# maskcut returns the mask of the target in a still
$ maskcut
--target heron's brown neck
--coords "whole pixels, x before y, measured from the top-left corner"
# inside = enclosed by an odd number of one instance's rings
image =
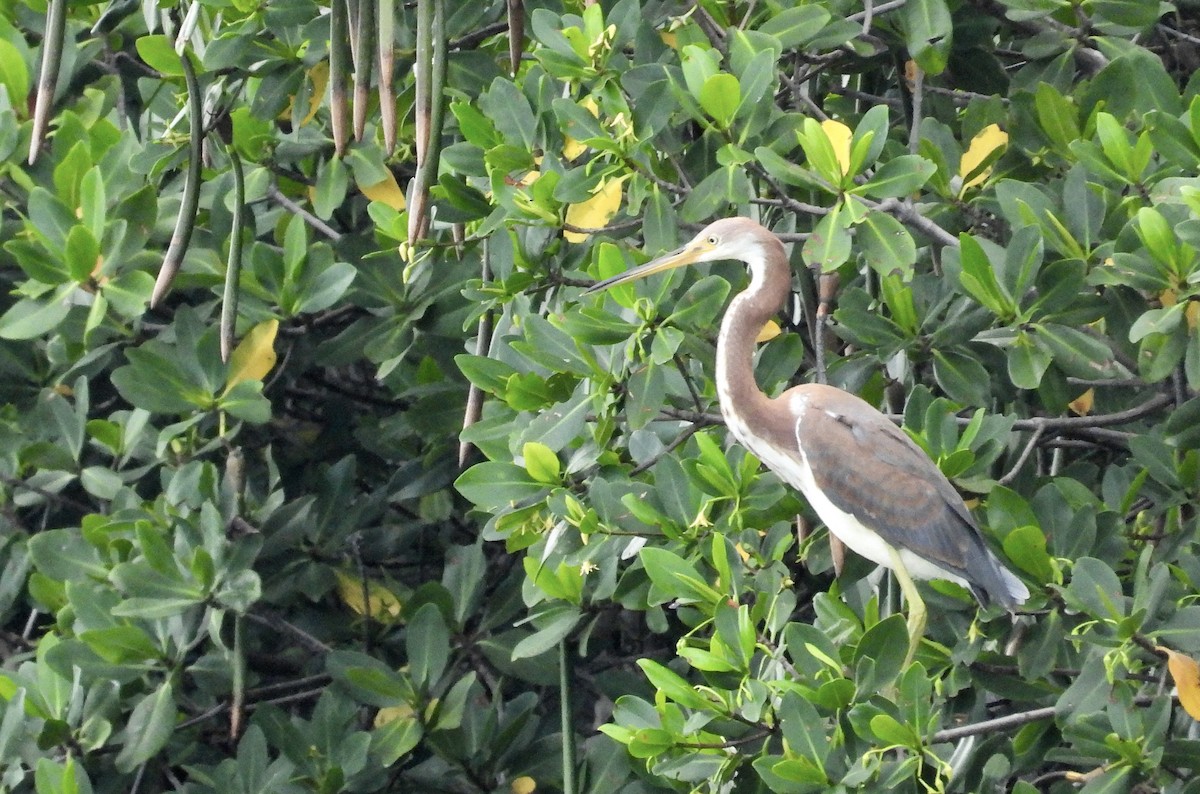
[[[763,261],[751,265],[752,281],[748,288],[734,298],[724,316],[718,339],[716,380],[722,411],[728,422],[731,414],[745,416],[759,409],[768,399],[757,385],[753,370],[753,359],[759,334],[763,328],[784,306],[791,289],[790,269],[782,245],[772,234],[762,243]]]

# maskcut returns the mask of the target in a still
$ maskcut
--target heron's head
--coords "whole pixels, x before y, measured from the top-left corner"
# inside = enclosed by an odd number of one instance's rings
[[[734,217],[715,221],[707,226],[681,248],[661,256],[645,264],[599,282],[588,288],[585,294],[602,290],[615,285],[642,278],[651,274],[687,265],[722,260],[737,260],[750,264],[763,260],[763,246],[767,240],[777,240],[773,235],[756,222],[748,218]]]

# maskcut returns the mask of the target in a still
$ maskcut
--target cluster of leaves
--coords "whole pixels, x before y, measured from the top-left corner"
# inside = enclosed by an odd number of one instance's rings
[[[330,44],[331,25],[360,31],[374,4],[312,1],[81,4],[53,0],[0,7],[0,495],[0,791],[151,791],[937,791],[1196,791],[1200,610],[1196,515],[1200,403],[1200,81],[1189,76],[1200,32],[1170,5],[1127,0],[909,0],[905,2],[386,2],[395,90],[355,94],[355,141],[344,126],[347,56],[369,88],[368,35]],[[978,499],[978,516],[1034,593],[1015,623],[946,582],[924,585],[932,619],[915,664],[901,670],[907,638],[895,591],[856,558],[835,578],[822,530],[799,537],[794,524],[809,508],[720,429],[711,367],[716,321],[742,271],[725,264],[581,298],[581,287],[677,243],[707,219],[753,214],[791,244],[800,309],[759,353],[755,371],[768,393],[819,376],[892,410],[950,478]],[[59,19],[67,37],[49,94],[34,84]],[[154,284],[164,259],[179,271],[168,298]],[[222,314],[242,340],[226,358]],[[410,197],[433,222],[413,224],[402,185]],[[439,61],[432,83],[416,59]]]

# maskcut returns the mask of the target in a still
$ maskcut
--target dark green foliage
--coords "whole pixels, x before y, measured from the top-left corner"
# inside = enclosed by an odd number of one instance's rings
[[[446,108],[429,239],[411,242],[404,194],[415,174],[417,4],[395,4],[397,149],[385,151],[378,101],[367,104],[365,136],[335,157],[330,87],[328,7],[312,1],[70,4],[49,135],[27,166],[46,9],[35,3],[0,7],[0,644],[0,792],[463,792],[836,791],[1197,791],[1197,725],[1173,696],[1160,646],[1200,657],[1196,499],[1200,496],[1200,106],[1193,2],[1014,0],[596,2],[445,2]],[[819,374],[888,410],[970,498],[982,525],[1034,593],[1016,623],[945,581],[922,585],[931,619],[915,664],[902,670],[907,637],[895,587],[854,556],[836,578],[824,529],[797,536],[809,508],[720,428],[711,364],[718,317],[745,279],[740,266],[719,264],[581,298],[582,288],[676,245],[710,218],[755,214],[789,244],[800,308],[758,355],[759,384],[771,395]],[[188,93],[175,38],[185,24],[204,102],[198,214],[188,213]],[[234,330],[245,345],[224,364],[220,326],[233,229],[242,230]],[[146,308],[176,223],[191,235],[171,292],[155,311]],[[378,4],[354,0],[344,8],[353,31]],[[816,322],[820,291],[832,296],[828,319]],[[513,75],[508,35],[524,53]]]

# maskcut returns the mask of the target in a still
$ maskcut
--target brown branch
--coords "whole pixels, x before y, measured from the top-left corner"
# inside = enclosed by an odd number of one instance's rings
[[[341,240],[342,234],[283,194],[274,183],[268,189],[268,194],[271,199],[290,212],[298,216],[312,228],[318,231],[335,242]]]

